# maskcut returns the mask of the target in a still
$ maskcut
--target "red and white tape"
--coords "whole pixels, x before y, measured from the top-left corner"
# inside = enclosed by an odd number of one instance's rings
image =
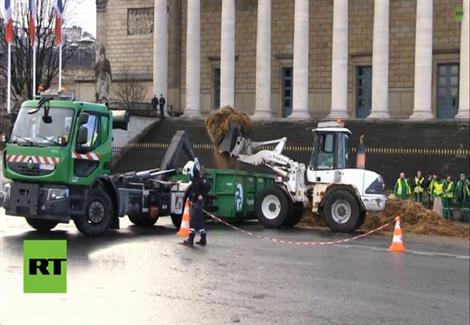
[[[217,221],[231,228],[236,231],[243,233],[251,237],[276,243],[292,245],[318,246],[327,245],[332,245],[344,243],[362,238],[370,235],[383,229],[392,224],[395,221],[393,220],[379,227],[362,234],[349,238],[333,241],[301,241],[283,240],[271,237],[266,236],[262,236],[235,226],[214,215],[207,211],[203,210],[208,216]]]
[[[75,152],[72,152],[72,158],[79,160],[86,160],[95,161],[99,161],[99,155],[96,153],[92,152],[84,154],[80,154]]]
[[[11,154],[13,155],[8,155],[6,156],[6,160],[11,163],[27,163],[31,160],[34,164],[51,164],[56,165],[59,163],[60,159],[57,157],[39,156],[21,155],[17,155]]]

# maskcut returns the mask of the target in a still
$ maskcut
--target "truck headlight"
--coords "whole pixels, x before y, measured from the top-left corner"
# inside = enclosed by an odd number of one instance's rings
[[[62,188],[53,188],[48,190],[47,200],[50,201],[54,200],[58,200],[66,198],[69,196],[69,192],[68,189]]]
[[[10,198],[11,188],[11,183],[7,183],[3,184],[3,190],[2,190],[4,194],[5,198],[4,196],[5,200],[6,200]]]
[[[365,193],[368,194],[385,194],[385,185],[383,180],[380,176],[366,189]]]

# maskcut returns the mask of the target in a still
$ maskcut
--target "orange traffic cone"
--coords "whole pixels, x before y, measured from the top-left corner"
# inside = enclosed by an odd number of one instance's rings
[[[182,219],[181,225],[179,230],[177,233],[178,236],[185,237],[189,236],[190,230],[190,221],[189,204],[189,200],[186,200],[183,214]]]
[[[396,220],[392,242],[389,248],[390,252],[403,252],[405,251],[405,247],[403,241],[402,235],[402,231],[400,225],[400,216],[398,216],[394,219]]]

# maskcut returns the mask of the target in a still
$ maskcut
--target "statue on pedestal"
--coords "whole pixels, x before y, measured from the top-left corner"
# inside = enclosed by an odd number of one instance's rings
[[[95,92],[96,101],[100,103],[108,103],[110,99],[111,89],[111,82],[112,78],[110,61],[105,57],[105,50],[104,46],[101,46],[100,51],[100,56],[95,66],[96,88],[96,94]]]

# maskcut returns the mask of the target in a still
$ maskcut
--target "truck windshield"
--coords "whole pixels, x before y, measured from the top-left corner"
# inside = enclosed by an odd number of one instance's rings
[[[52,119],[52,123],[45,123],[43,119],[43,107],[33,114],[27,114],[33,109],[28,107],[22,107],[19,113],[12,131],[11,142],[22,145],[37,146],[59,146],[59,138],[63,137],[67,143],[70,133],[73,116],[73,110],[65,108],[57,108],[51,107],[49,110],[49,115]]]

